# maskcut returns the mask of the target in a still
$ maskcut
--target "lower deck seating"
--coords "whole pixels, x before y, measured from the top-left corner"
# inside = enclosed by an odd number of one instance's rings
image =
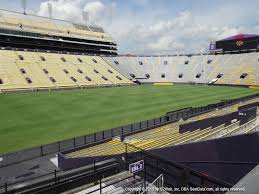
[[[36,90],[44,88],[54,88],[73,87],[106,86],[131,84],[132,82],[109,65],[99,56],[89,56],[65,54],[42,52],[12,51],[13,50],[0,50],[0,91],[25,90]]]
[[[249,101],[238,104],[218,110],[194,117],[190,118],[185,121],[180,121],[152,129],[142,132],[127,136],[123,142],[119,139],[114,139],[105,143],[96,145],[91,147],[81,149],[77,151],[66,154],[66,156],[71,158],[84,157],[92,157],[97,156],[112,155],[123,154],[125,151],[125,143],[129,144],[142,149],[148,150],[160,148],[164,147],[192,142],[200,141],[212,138],[216,136],[225,136],[230,133],[234,133],[234,132],[239,126],[239,121],[236,122],[228,126],[222,125],[212,128],[211,127],[201,130],[200,129],[193,131],[187,131],[183,133],[179,133],[179,127],[181,124],[199,120],[210,117],[224,115],[238,110],[238,107],[258,101],[259,99],[254,99]],[[249,130],[244,131],[249,133]]]

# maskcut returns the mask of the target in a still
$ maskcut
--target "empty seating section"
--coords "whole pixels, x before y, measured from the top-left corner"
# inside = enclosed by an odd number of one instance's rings
[[[66,70],[67,66],[66,67],[66,62],[62,61],[61,57],[62,58],[66,58],[62,55],[60,55],[49,53],[39,53],[41,56],[37,57],[42,61],[39,62],[42,69],[42,70],[46,72],[45,74],[49,77],[49,81],[55,84],[60,87],[69,87],[78,86],[78,83],[73,81],[70,77],[72,77],[74,76],[73,72],[70,72],[73,75],[69,74],[69,72],[67,69],[67,73],[63,70]],[[42,60],[43,58],[43,62]],[[45,62],[44,60],[45,58]]]
[[[60,36],[73,37],[84,39],[89,39],[105,41],[111,41],[112,39],[110,36],[102,31],[95,32],[92,27],[91,29],[87,26],[82,26],[85,28],[80,28],[76,27],[81,25],[79,24],[73,24],[73,23],[60,20],[51,19],[37,16],[27,15],[12,12],[4,11],[2,9],[0,20],[0,28],[10,29],[31,32]]]
[[[258,53],[245,53],[245,54],[223,55],[219,58],[219,60],[214,63],[212,61],[212,65],[216,65],[213,71],[214,75],[208,75],[210,80],[217,77],[214,76],[220,74],[224,74],[223,75],[222,77],[218,79],[217,83],[220,84],[226,84],[231,83],[229,84],[246,85],[257,85],[259,84],[258,67]],[[248,76],[244,78],[239,77],[246,72]]]
[[[184,121],[183,120],[173,123],[165,125],[152,129],[126,136],[123,142],[116,138],[110,141],[90,147],[84,148],[77,151],[66,154],[66,156],[71,158],[82,157],[90,157],[108,155],[112,155],[123,154],[125,151],[125,147],[124,142],[139,148],[147,150],[159,148],[168,146],[200,141],[212,138],[216,135],[220,136],[224,136],[237,130],[239,126],[239,121],[232,124],[228,126],[222,125],[212,128],[210,127],[206,129],[200,130],[191,131],[187,131],[183,133],[179,133],[179,126],[182,124],[215,116],[224,115],[238,110],[238,107],[247,104],[258,102],[259,99],[254,99],[249,101],[229,107],[216,111],[211,112],[194,117]]]
[[[0,52],[0,60],[1,78],[0,78],[2,81],[0,85],[0,88],[3,89],[19,89],[30,88],[21,72],[17,66],[16,60],[17,56],[14,52],[6,51],[8,52]]]
[[[134,60],[130,57],[123,57],[113,58],[109,57],[104,59],[114,67],[120,72],[122,73],[129,78],[134,78],[129,74],[135,75],[135,77],[140,77],[143,76],[137,73],[139,73],[137,67],[138,69],[137,65],[131,65],[136,63],[136,62],[131,60]]]
[[[131,83],[126,77],[122,75],[113,68],[111,67],[100,57],[95,56],[95,57],[86,56],[82,56],[82,60],[85,61],[87,61],[89,69],[91,70],[91,74],[93,79],[97,80],[98,84],[106,85],[115,84],[127,84]]]
[[[69,60],[76,65],[77,69],[78,67],[77,71],[80,73],[81,70],[81,74],[85,77],[83,78],[89,82],[87,83],[91,83],[95,85],[99,85],[106,84],[106,82],[102,79],[101,78],[100,74],[97,74],[95,70],[95,67],[91,65],[91,60],[86,63],[84,62],[89,59],[82,57],[84,56],[78,56],[76,57],[69,57],[68,61]]]
[[[33,88],[40,88],[49,87],[53,87],[56,86],[52,83],[50,81],[44,72],[41,68],[40,63],[39,64],[36,60],[38,56],[31,52],[23,52],[17,51],[16,54],[17,55],[15,61],[16,59],[16,64],[18,68],[22,74],[27,83]]]
[[[110,66],[103,58],[97,57],[93,57],[92,61],[98,66],[100,67],[100,70],[102,70],[103,75],[106,75],[108,79],[112,81],[112,82],[117,84],[128,83],[128,84],[131,83],[129,79],[128,80],[125,76],[121,76],[120,72],[119,72],[115,69]],[[96,62],[93,61],[95,60]]]
[[[250,52],[252,53],[232,54],[221,54],[215,55],[211,54],[207,55],[175,56],[132,57],[134,56],[105,57],[105,60],[110,62],[112,66],[120,71],[130,79],[132,79],[134,74],[136,78],[140,78],[139,81],[144,82],[165,82],[186,83],[190,82],[194,83],[209,83],[214,80],[216,84],[250,85],[259,85],[259,52]],[[241,74],[245,74],[246,75],[242,78]],[[149,77],[145,76],[149,73]]]
[[[62,54],[42,52],[10,51],[12,50],[0,50],[0,91],[11,90],[17,90],[22,89],[31,90],[45,88],[79,87],[96,86],[132,84],[127,78],[111,67],[100,57],[95,56],[95,57],[90,56],[76,55]]]
[[[92,75],[94,74],[93,69],[89,64],[84,61],[83,61],[81,56],[61,55],[60,56],[60,61],[62,61],[59,66],[62,70],[69,78],[69,79],[75,83],[76,83],[81,86],[97,85],[101,85],[103,83],[98,81],[98,78],[96,78]],[[76,80],[73,81],[73,76]]]

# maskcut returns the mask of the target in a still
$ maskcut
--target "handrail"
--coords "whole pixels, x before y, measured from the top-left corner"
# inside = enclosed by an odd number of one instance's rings
[[[155,187],[155,184],[161,177],[162,185],[163,188],[163,180],[164,182],[163,174],[161,174],[151,183],[149,183],[147,184],[148,188],[144,188],[144,190],[139,194],[145,194],[147,190],[148,192],[149,188],[150,190],[149,185],[152,185],[150,186],[154,185]],[[146,182],[143,183],[146,184]]]
[[[6,190],[14,192],[16,189],[23,190],[29,189],[32,188],[32,189],[36,188],[40,185],[41,187],[45,187],[49,185],[53,185],[61,183],[71,182],[73,180],[96,173],[107,170],[107,169],[116,168],[120,166],[120,164],[118,163],[113,163],[106,166],[99,166],[97,165],[88,169],[80,170],[77,172],[71,172],[68,174],[67,172],[59,171],[55,171],[51,173],[45,174],[41,176],[24,180],[9,184],[7,184],[0,186],[0,193],[2,193],[2,190]],[[19,188],[15,186],[18,185],[22,183],[28,183],[26,182],[34,180],[35,182],[31,184],[22,184],[23,186]],[[63,174],[58,174],[58,173],[62,173]]]
[[[124,181],[125,180],[129,179],[130,178],[134,178],[134,175],[131,175],[127,177],[114,182],[108,184],[103,186],[100,187],[102,188],[98,188],[89,192],[88,193],[88,194],[92,193],[96,193],[94,192],[99,191],[103,189],[113,185]]]

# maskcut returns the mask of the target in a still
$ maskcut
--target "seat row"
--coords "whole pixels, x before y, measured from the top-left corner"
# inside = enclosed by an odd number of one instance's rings
[[[66,54],[35,52],[0,50],[0,90],[2,91],[30,89],[29,90],[48,88],[78,87],[101,86],[132,84],[130,81],[104,61],[101,57],[95,56],[76,55]]]

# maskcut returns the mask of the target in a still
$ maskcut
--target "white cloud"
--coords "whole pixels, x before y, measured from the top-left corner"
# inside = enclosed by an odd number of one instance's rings
[[[100,1],[91,1],[93,2],[89,2],[85,3],[84,8],[83,6],[83,11],[88,13],[88,17],[89,21],[90,24],[101,25],[106,26],[111,24],[113,12],[116,7],[116,3],[106,4]]]
[[[228,4],[219,9],[208,9],[197,12],[193,10],[180,11],[171,18],[158,17],[164,12],[156,8],[155,10],[144,9],[148,6],[149,0],[132,0],[139,6],[143,6],[143,11],[139,12],[135,12],[135,10],[120,10],[114,1],[90,0],[49,0],[41,3],[38,13],[40,15],[48,16],[48,3],[51,3],[53,8],[53,17],[68,20],[75,22],[84,22],[83,11],[87,12],[89,20],[87,23],[101,25],[108,32],[109,32],[118,44],[120,53],[153,54],[162,54],[180,52],[194,52],[207,51],[210,41],[221,39],[241,33],[259,33],[259,25],[249,26],[241,23],[246,19],[245,11],[247,8],[241,8],[236,5]]]
[[[91,2],[86,4],[83,9],[85,11],[89,14],[89,19],[91,22],[100,21],[102,19],[102,15],[104,15],[101,13],[105,12],[105,8],[104,4],[103,4],[99,1],[95,1],[97,2]]]
[[[38,12],[38,15],[45,16],[49,16],[48,4],[51,4],[53,11],[53,18],[56,18],[70,21],[78,23],[80,23],[97,24],[101,25],[105,23],[109,23],[112,15],[112,10],[115,5],[116,7],[116,4],[106,5],[101,1],[83,0],[50,0],[43,2],[40,4],[40,8]]]
[[[73,22],[77,21],[82,22],[82,16],[81,12],[82,12],[80,7],[82,2],[81,0],[75,0],[71,1],[67,0],[61,0],[53,1],[55,0],[50,0],[41,3],[39,11],[38,10],[38,15],[45,16],[49,16],[48,4],[51,4],[53,10],[52,15],[53,18],[64,19],[64,20],[75,21]]]

